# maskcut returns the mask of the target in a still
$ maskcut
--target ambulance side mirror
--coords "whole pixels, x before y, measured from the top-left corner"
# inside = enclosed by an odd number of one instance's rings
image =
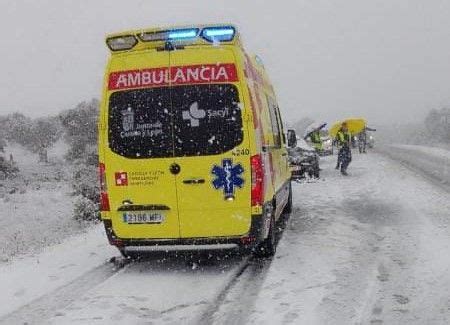
[[[297,143],[297,139],[295,130],[291,129],[290,128],[287,132],[287,136],[288,146],[290,148],[296,147]]]

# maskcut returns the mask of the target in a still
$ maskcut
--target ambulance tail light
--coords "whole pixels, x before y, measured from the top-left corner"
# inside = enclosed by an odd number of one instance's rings
[[[264,198],[264,171],[263,169],[261,155],[258,154],[251,157],[251,178],[252,182],[251,197],[251,205],[254,206],[262,205]]]
[[[100,211],[110,211],[109,197],[108,197],[106,180],[105,165],[104,163],[99,163],[99,168],[100,188]]]
[[[256,242],[257,238],[254,236],[244,236],[246,237],[241,237],[240,240],[241,244],[245,246],[245,245],[249,245],[255,242]]]

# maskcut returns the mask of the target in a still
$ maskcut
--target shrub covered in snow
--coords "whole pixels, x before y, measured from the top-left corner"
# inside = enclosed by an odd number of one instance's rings
[[[79,160],[73,165],[72,184],[73,189],[75,195],[80,195],[94,201],[98,200],[99,189],[98,182],[98,178],[96,165],[86,163],[86,160]]]
[[[39,155],[39,161],[48,163],[47,151],[50,149],[61,136],[61,126],[58,118],[54,117],[43,117],[32,119],[20,113],[14,113],[0,119],[0,124],[5,131],[0,136],[0,149],[2,146],[2,137],[9,142],[18,144],[32,152]]]
[[[74,205],[74,216],[76,220],[93,221],[98,220],[100,216],[99,213],[99,208],[98,203],[93,200],[88,199],[88,198],[81,195],[79,195],[76,199]]]
[[[59,117],[63,128],[64,139],[69,147],[65,157],[69,164],[73,167],[72,180],[73,193],[76,198],[74,210],[74,217],[79,220],[97,220],[99,217],[99,191],[97,169],[98,162],[97,149],[97,123],[99,102],[95,98],[88,102],[82,102],[74,108],[61,113]]]
[[[91,147],[89,151],[84,153],[84,159],[78,159],[73,162],[73,166],[72,183],[73,193],[77,198],[74,210],[74,215],[76,219],[91,220],[95,220],[99,218],[99,184],[98,180],[97,157],[95,150],[95,148]]]
[[[89,146],[96,146],[97,142],[97,120],[99,105],[99,101],[95,99],[90,100],[92,101],[79,103],[75,108],[68,110],[60,114],[60,118],[64,131],[64,138],[70,147],[65,157],[70,161],[74,161],[83,157]]]
[[[19,170],[17,166],[11,161],[9,161],[3,157],[0,152],[0,180],[2,180],[16,176]]]

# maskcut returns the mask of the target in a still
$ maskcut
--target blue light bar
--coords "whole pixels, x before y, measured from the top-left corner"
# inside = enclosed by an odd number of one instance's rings
[[[230,35],[234,34],[234,30],[232,29],[207,29],[209,30],[205,30],[204,33],[207,36],[213,37],[216,36],[221,36]]]
[[[138,34],[138,37],[144,42],[164,41],[169,40],[173,41],[180,40],[194,39],[194,38],[198,37],[199,33],[199,28],[191,28],[189,29],[180,29],[163,31],[149,32],[145,32]]]
[[[167,38],[167,39],[171,40],[188,39],[194,38],[198,36],[199,29],[186,29],[184,30],[174,30],[169,32]]]
[[[208,42],[214,43],[215,42],[229,42],[233,40],[236,34],[236,29],[232,26],[215,26],[213,27],[206,27],[201,30],[201,33],[199,28],[186,28],[169,30],[165,30],[149,32],[143,32],[137,35],[141,41],[145,42],[166,41],[174,41],[193,40],[197,38],[197,37],[201,37]]]
[[[223,27],[207,27],[202,30],[201,36],[206,40],[210,42],[228,42],[233,40],[235,35],[235,28],[231,26],[225,26]]]

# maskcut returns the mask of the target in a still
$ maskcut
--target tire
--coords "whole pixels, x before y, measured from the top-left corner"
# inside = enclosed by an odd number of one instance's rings
[[[292,207],[293,205],[292,200],[293,202],[292,195],[292,185],[290,181],[289,186],[289,190],[288,201],[285,206],[283,210],[283,214],[288,214],[292,212]]]
[[[319,164],[318,164],[314,166],[313,174],[314,178],[319,178],[320,176],[320,169]]]
[[[315,177],[313,178],[318,178],[316,179],[320,178],[320,170],[318,169],[317,168],[314,172],[313,176]]]
[[[139,252],[135,251],[128,251],[124,248],[118,248],[122,256],[126,259],[135,260],[139,260],[142,256],[143,255]]]
[[[275,254],[276,250],[276,243],[275,220],[273,215],[272,214],[270,224],[269,233],[266,239],[263,240],[256,248],[254,252],[254,256],[260,258],[269,258],[273,256]]]

